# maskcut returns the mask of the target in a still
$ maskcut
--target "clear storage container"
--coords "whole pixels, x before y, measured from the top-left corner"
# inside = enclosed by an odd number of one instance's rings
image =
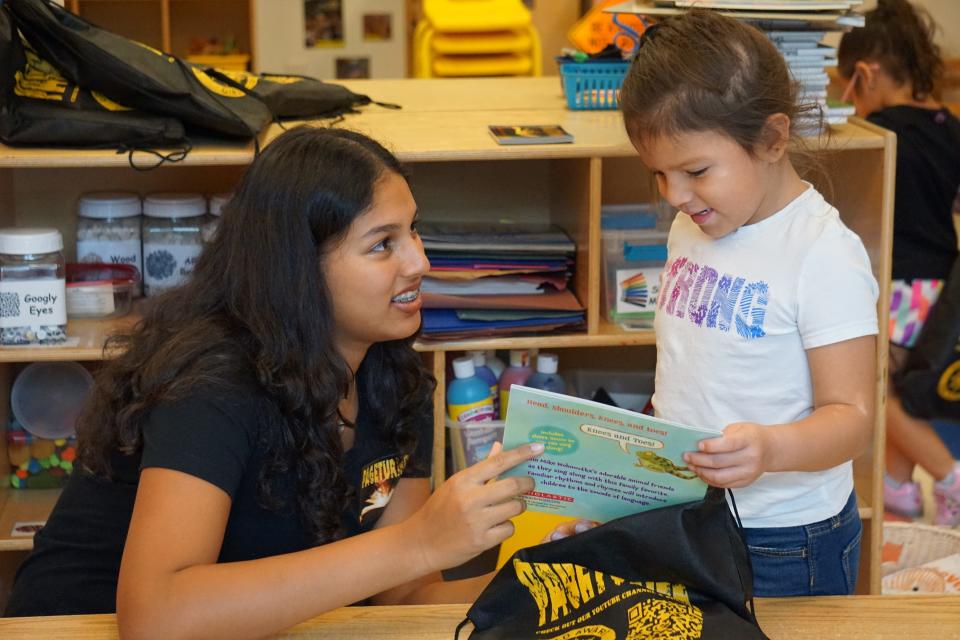
[[[208,215],[205,220],[202,230],[202,235],[204,242],[210,242],[218,229],[223,207],[231,198],[233,194],[225,193],[211,195],[209,202]]]
[[[142,206],[140,197],[136,193],[116,192],[95,192],[82,195],[78,203],[77,236],[77,262],[119,264],[132,266],[141,274],[143,270],[142,237],[141,238]]]
[[[66,300],[68,317],[85,318],[102,318],[119,317],[129,313],[135,293],[138,289],[140,280],[138,271],[130,265],[97,263],[69,263],[66,270]]]
[[[0,230],[0,345],[56,344],[66,340],[65,266],[62,236],[58,230],[42,228],[10,228]]]
[[[639,211],[632,214],[604,215],[601,221],[605,283],[605,310],[608,319],[628,329],[652,328],[660,282],[660,276],[667,258],[667,240],[668,232],[657,228],[659,219],[655,211],[651,210],[647,212]]]
[[[485,459],[489,453],[494,443],[498,442],[502,443],[505,423],[501,421],[488,421],[466,422],[455,421],[447,417],[446,422],[448,437],[450,459],[447,476],[451,475]]]
[[[144,289],[147,296],[155,295],[184,283],[192,272],[193,268],[203,249],[202,228],[207,208],[205,199],[200,194],[180,193],[160,193],[148,195],[144,201],[143,242],[144,260]]]
[[[16,489],[46,489],[64,487],[71,473],[76,456],[76,436],[52,439],[38,437],[25,430],[15,419],[11,419],[7,428],[6,445],[10,469],[9,484]]]
[[[618,407],[633,411],[642,412],[647,408],[653,394],[655,375],[654,371],[642,370],[636,371],[595,370],[589,369],[576,369],[569,372],[573,394],[581,398],[600,401],[597,397],[598,391],[603,390]]]

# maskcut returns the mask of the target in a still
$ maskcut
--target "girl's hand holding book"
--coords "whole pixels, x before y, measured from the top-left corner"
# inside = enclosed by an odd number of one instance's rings
[[[401,525],[409,529],[409,538],[420,551],[425,567],[433,572],[459,565],[510,537],[514,531],[514,526],[510,519],[524,511],[524,501],[519,497],[535,488],[531,477],[511,477],[496,479],[503,472],[542,453],[545,447],[540,443],[533,443],[504,451],[500,450],[498,442],[486,459],[452,476],[437,489],[422,507]]]

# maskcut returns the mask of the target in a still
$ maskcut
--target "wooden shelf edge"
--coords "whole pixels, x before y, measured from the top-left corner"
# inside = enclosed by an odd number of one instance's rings
[[[0,491],[0,544],[0,552],[11,551],[30,551],[33,547],[33,537],[12,537],[11,534],[14,524],[18,522],[45,521],[48,517],[60,496],[61,490],[57,489],[7,489]]]
[[[574,334],[551,336],[524,336],[456,341],[418,341],[413,345],[417,351],[426,352],[468,350],[485,350],[489,349],[502,350],[528,348],[578,348],[630,346],[646,346],[655,344],[655,338],[652,331],[630,332],[612,331],[604,334],[602,326],[599,334]]]

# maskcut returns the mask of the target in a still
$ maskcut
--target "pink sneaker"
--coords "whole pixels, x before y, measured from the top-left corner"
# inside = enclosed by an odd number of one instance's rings
[[[953,482],[945,487],[939,482],[934,483],[934,497],[936,505],[936,513],[933,524],[954,527],[960,524],[960,464],[955,464],[953,472]]]
[[[885,474],[884,479],[884,507],[886,511],[909,518],[919,518],[922,514],[922,496],[919,484],[911,481],[905,482],[896,487],[896,481]]]

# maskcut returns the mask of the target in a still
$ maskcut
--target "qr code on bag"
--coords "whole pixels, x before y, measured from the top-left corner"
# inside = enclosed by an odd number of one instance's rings
[[[16,317],[20,315],[20,303],[19,294],[15,292],[0,292],[0,318]]]

